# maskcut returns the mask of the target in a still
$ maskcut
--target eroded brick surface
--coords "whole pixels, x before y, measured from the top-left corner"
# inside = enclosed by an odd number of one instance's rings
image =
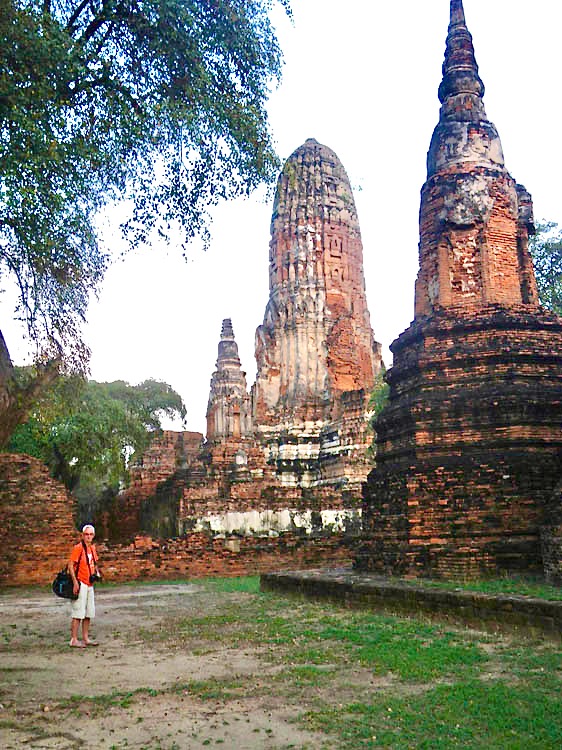
[[[74,525],[73,515],[74,503],[64,487],[50,477],[47,469],[39,460],[21,454],[0,454],[0,581],[1,585],[49,584],[55,575],[67,562],[71,547],[79,538]]]
[[[366,301],[361,234],[352,191],[347,175],[338,157],[332,150],[310,138],[289,157],[278,180],[271,225],[270,260],[270,296],[262,324],[256,333],[257,380],[253,391],[255,424],[260,425],[276,425],[286,419],[294,423],[329,419],[340,394],[363,389],[369,391],[381,366],[380,344],[375,342]]]

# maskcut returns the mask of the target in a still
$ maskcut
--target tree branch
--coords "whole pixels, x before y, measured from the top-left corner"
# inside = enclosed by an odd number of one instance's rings
[[[77,7],[67,22],[66,26],[66,30],[71,34],[74,30],[74,25],[77,20],[87,6],[91,4],[91,0],[83,0]],[[44,0],[47,2],[50,0]]]

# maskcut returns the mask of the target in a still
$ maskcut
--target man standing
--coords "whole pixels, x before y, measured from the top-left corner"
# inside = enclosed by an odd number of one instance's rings
[[[95,528],[90,524],[86,524],[82,530],[82,540],[72,548],[68,568],[73,581],[73,592],[79,597],[71,602],[71,636],[69,645],[73,647],[84,648],[88,646],[98,646],[97,642],[89,639],[89,629],[91,620],[95,617],[94,589],[93,585],[96,580],[101,580],[97,565],[98,557],[93,541],[95,534]],[[77,639],[80,623],[82,623],[82,640]]]

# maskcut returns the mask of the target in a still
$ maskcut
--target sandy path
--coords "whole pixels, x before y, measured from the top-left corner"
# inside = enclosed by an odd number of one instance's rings
[[[255,748],[320,748],[324,739],[299,730],[291,721],[299,707],[281,705],[272,697],[224,701],[208,699],[203,701],[181,687],[192,680],[251,678],[262,679],[276,669],[260,660],[259,648],[226,649],[220,642],[186,650],[140,636],[140,630],[157,629],[161,619],[177,618],[186,627],[192,614],[220,609],[220,596],[194,584],[139,587],[125,586],[97,590],[97,615],[92,633],[101,644],[96,648],[76,649],[68,648],[69,606],[49,593],[20,594],[13,592],[0,595],[0,746],[8,750],[23,748],[138,748],[172,750],[217,746],[247,750]],[[98,697],[98,703],[87,702],[77,712],[68,701],[71,697]],[[144,689],[130,697],[125,694]]]

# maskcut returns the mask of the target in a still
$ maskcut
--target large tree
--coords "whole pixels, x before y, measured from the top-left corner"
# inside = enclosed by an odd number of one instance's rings
[[[537,225],[537,231],[530,241],[530,250],[533,261],[540,301],[543,306],[562,316],[562,233],[556,223],[546,222]]]
[[[122,231],[131,244],[146,242],[154,231],[169,240],[171,232],[182,246],[197,234],[207,236],[209,207],[224,199],[248,193],[260,183],[274,180],[278,164],[270,137],[265,106],[271,86],[280,75],[281,53],[268,15],[275,0],[0,0],[0,277],[11,277],[17,285],[18,310],[40,362],[63,363],[73,370],[84,370],[90,354],[79,333],[91,294],[95,294],[109,260],[98,244],[94,217],[107,202],[126,198],[131,211]],[[17,388],[3,339],[0,344],[0,421],[14,419],[4,412],[8,404],[24,413],[30,394]],[[289,13],[289,0],[279,1]]]
[[[16,428],[8,445],[8,450],[35,456],[47,464],[53,476],[63,482],[68,489],[74,493],[90,518],[104,493],[118,490],[128,479],[128,460],[132,454],[142,455],[152,438],[161,428],[162,417],[185,418],[185,408],[181,397],[166,383],[150,379],[134,387],[123,381],[107,383],[88,381],[79,376],[67,376],[59,378],[37,398],[27,421]],[[21,367],[20,377],[29,377],[29,370]]]

